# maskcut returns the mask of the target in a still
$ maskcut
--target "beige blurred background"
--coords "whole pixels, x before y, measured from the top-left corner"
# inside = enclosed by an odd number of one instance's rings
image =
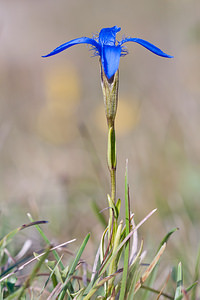
[[[51,240],[62,241],[78,236],[78,244],[88,231],[91,231],[95,247],[102,229],[91,207],[92,201],[96,201],[101,208],[107,207],[106,196],[109,191],[109,179],[106,162],[106,125],[100,81],[98,57],[91,58],[92,54],[85,45],[79,45],[50,58],[42,59],[41,55],[47,54],[56,47],[73,38],[84,36],[91,37],[103,27],[119,26],[123,29],[118,35],[119,40],[123,35],[143,38],[153,43],[169,54],[174,55],[174,59],[166,59],[158,57],[137,44],[131,43],[127,44],[130,54],[120,60],[120,86],[117,122],[117,151],[118,155],[117,194],[123,201],[124,188],[125,159],[129,158],[129,178],[132,209],[135,213],[137,222],[156,206],[159,210],[140,231],[141,236],[146,238],[145,246],[152,245],[151,250],[156,249],[162,237],[173,227],[179,227],[180,231],[170,241],[167,261],[170,266],[185,256],[190,262],[188,269],[193,268],[199,242],[200,217],[200,134],[200,0],[147,0],[133,1],[103,0],[99,1],[77,0],[1,0],[0,6],[0,188],[1,235],[28,221],[26,213],[30,212],[36,219],[45,219],[49,220],[46,230]],[[33,234],[36,242],[39,236]]]

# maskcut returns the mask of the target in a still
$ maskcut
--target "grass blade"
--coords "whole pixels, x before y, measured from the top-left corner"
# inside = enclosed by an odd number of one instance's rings
[[[45,221],[41,220],[43,221],[30,222],[32,223],[22,225],[19,227],[13,230],[3,237],[0,241],[0,248],[5,247],[8,241],[12,238],[20,231],[29,227],[34,226],[37,224],[44,224],[48,222],[46,221]]]
[[[197,287],[198,283],[198,281],[195,282],[186,289],[184,289],[184,292],[187,293],[192,289],[195,287]],[[178,298],[175,300],[179,300],[184,299],[182,298],[184,297],[182,293],[179,297],[178,295]],[[195,300],[197,299],[196,297]]]
[[[135,287],[135,293],[139,290],[142,285],[142,283],[144,283],[151,273],[158,262],[166,247],[166,242],[160,249],[159,251],[147,269],[140,279],[137,283]]]
[[[175,300],[182,299],[178,297],[182,296],[183,279],[183,274],[181,261],[178,266],[177,277],[177,286],[176,288],[174,300]]]
[[[117,249],[112,255],[106,262],[100,273],[101,276],[104,273],[112,259],[114,259],[114,258],[118,253],[121,248],[122,250],[122,248],[126,243],[132,236],[135,231],[141,226],[142,226],[144,222],[148,220],[152,215],[152,214],[156,212],[157,209],[152,210],[141,222],[136,225],[136,226],[121,243],[118,247]]]
[[[195,271],[194,280],[195,282],[199,280],[200,276],[200,246],[199,249],[198,254],[195,267]],[[196,300],[197,298],[197,285],[195,285],[195,287],[193,289],[191,297],[191,300]]]
[[[128,272],[129,256],[130,240],[128,240],[125,246],[124,265],[122,278],[120,294],[119,300],[123,300],[125,296],[126,291],[127,277]],[[130,232],[130,202],[129,195],[128,176],[128,159],[126,162],[125,187],[125,214],[126,226],[126,230],[125,235],[128,236]]]
[[[166,235],[161,242],[158,248],[158,250],[157,253],[165,242],[166,244],[172,234],[178,230],[180,229],[176,227],[177,228],[174,228],[166,234]]]
[[[95,214],[102,225],[104,229],[107,225],[107,222],[105,217],[102,213],[100,208],[96,202],[97,201],[93,201],[92,203],[92,207]]]
[[[128,295],[127,299],[133,299],[134,295],[136,282],[139,280],[139,275],[140,257],[142,252],[143,246],[143,240],[142,240],[140,248],[129,269],[128,275],[127,282],[126,286]]]
[[[82,299],[86,300],[90,300],[91,298],[99,288],[114,277],[119,273],[117,271],[116,273],[108,276],[99,281],[97,284],[95,284],[88,294]]]
[[[74,260],[70,269],[69,273],[68,273],[63,285],[63,289],[58,298],[58,300],[63,300],[65,296],[67,288],[68,288],[68,283],[71,277],[74,273],[77,265],[84,250],[90,237],[90,233],[89,235],[88,233],[82,244]]]
[[[108,267],[108,266],[115,257],[123,247],[126,243],[132,236],[137,229],[146,221],[152,216],[152,214],[156,212],[156,209],[154,209],[141,221],[135,227],[126,237],[120,244],[117,248],[115,252],[110,256],[106,260],[104,264],[99,273],[99,277],[102,276]],[[91,298],[87,296],[90,295],[90,291],[88,295],[88,289],[86,289],[83,296],[85,296],[84,300],[90,299]],[[93,287],[93,289],[96,289],[96,286],[98,286],[98,279],[94,282]]]

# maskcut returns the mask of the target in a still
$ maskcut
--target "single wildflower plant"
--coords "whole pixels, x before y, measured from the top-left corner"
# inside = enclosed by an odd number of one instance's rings
[[[63,44],[58,47],[48,54],[41,57],[48,57],[59,53],[75,45],[82,44],[86,44],[91,45],[95,56],[100,56],[101,62],[106,76],[109,79],[115,74],[119,67],[120,57],[125,56],[128,52],[124,44],[128,42],[135,42],[141,45],[150,51],[157,55],[168,58],[172,58],[172,56],[165,53],[160,49],[154,45],[147,41],[139,38],[124,38],[120,41],[116,41],[116,35],[121,29],[120,27],[114,26],[110,28],[105,28],[101,29],[100,33],[92,38],[84,37],[74,39]]]
[[[125,186],[125,206],[126,220],[125,224],[118,219],[120,214],[121,200],[116,198],[116,170],[117,164],[115,130],[115,119],[117,111],[119,79],[119,67],[120,57],[125,56],[128,52],[124,44],[128,42],[136,42],[157,55],[168,58],[172,57],[161,50],[149,42],[139,38],[134,38],[128,37],[118,41],[115,36],[122,28],[114,26],[110,28],[102,28],[98,35],[92,38],[84,37],[74,39],[63,44],[55,49],[47,55],[42,57],[52,56],[78,44],[88,44],[94,52],[94,56],[100,56],[101,78],[101,82],[103,94],[108,130],[107,162],[110,175],[110,186],[111,188],[110,195],[107,195],[108,205],[110,214],[109,215],[108,225],[102,236],[97,258],[101,263],[100,267],[95,266],[94,277],[83,292],[84,299],[89,300],[95,294],[99,287],[104,286],[104,295],[103,299],[115,299],[119,297],[119,300],[127,299],[128,294],[132,300],[133,296],[141,286],[141,284],[137,277],[138,272],[133,272],[136,267],[135,262],[139,263],[140,250],[137,257],[131,265],[129,262],[133,252],[130,251],[130,238],[136,228],[131,216],[128,182],[127,168],[126,167]],[[159,252],[159,256],[153,262],[145,274],[142,278],[142,282],[147,278],[157,262],[161,254]],[[65,296],[68,287],[66,286],[58,300],[63,300]],[[123,274],[118,282],[115,280],[115,276],[123,270]],[[123,256],[123,269],[120,271],[121,262],[120,261]],[[129,278],[134,278],[131,282]]]
[[[117,109],[118,97],[119,75],[119,67],[120,57],[124,56],[128,53],[127,48],[123,45],[128,42],[136,42],[155,54],[162,57],[171,58],[172,56],[165,53],[160,49],[154,45],[147,41],[139,38],[124,37],[119,42],[116,38],[116,34],[122,29],[120,27],[114,26],[110,28],[102,28],[99,34],[94,35],[93,38],[85,37],[76,38],[61,45],[48,54],[41,57],[48,57],[59,53],[75,45],[82,44],[88,44],[94,52],[94,56],[100,56],[101,76],[101,82],[104,100],[105,110],[107,120],[108,128],[108,142],[107,159],[108,167],[110,172],[111,180],[111,202],[115,203],[116,198],[115,194],[116,190],[116,152],[115,129],[115,120]]]

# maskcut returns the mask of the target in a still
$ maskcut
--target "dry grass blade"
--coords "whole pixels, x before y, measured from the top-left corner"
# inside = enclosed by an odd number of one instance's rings
[[[21,225],[22,226],[18,229],[22,230],[32,226],[43,224],[49,223],[47,222],[49,221],[42,220],[41,221],[37,221],[31,222],[30,223]]]
[[[21,270],[26,266],[39,258],[45,254],[47,252],[44,252],[38,255],[32,259],[31,259],[27,262],[21,266],[19,267],[17,271],[20,271]],[[72,239],[74,240],[71,240],[67,242],[60,244],[52,248],[50,248],[50,251],[52,251],[65,246],[68,244],[73,242],[77,240],[76,239]]]
[[[93,281],[97,272],[99,257],[100,259],[100,247],[99,247],[96,254],[92,270],[91,281]]]
[[[137,254],[138,242],[138,233],[136,229],[135,231],[132,238],[132,246],[130,252],[129,264],[131,265],[133,261]],[[130,217],[131,223],[131,227],[134,228],[136,226],[133,218],[134,214],[133,216],[132,212]]]
[[[57,296],[58,296],[62,289],[62,284],[60,281],[55,288],[53,290],[47,299],[48,300],[52,300],[53,298],[53,296],[55,300]]]
[[[20,259],[25,256],[25,255],[31,247],[32,243],[32,241],[28,239],[28,241],[27,239],[19,252],[15,257],[15,259],[16,261]]]
[[[143,285],[142,284],[141,288],[149,291],[155,294],[156,294],[160,295],[160,291],[150,287]],[[161,295],[162,296],[165,298],[172,300],[174,300],[174,297],[166,293],[162,292]]]
[[[30,275],[26,281],[25,282],[20,293],[19,298],[20,300],[21,298],[24,294],[26,289],[31,286],[31,285],[33,281],[37,275],[46,258],[47,258],[50,251],[50,246],[48,246],[47,250],[44,252],[40,260],[38,260],[38,261],[34,267]]]
[[[26,266],[37,260],[39,260],[37,259],[41,257],[47,252],[44,252],[40,254],[31,259],[30,259],[25,263],[19,267],[14,271],[6,275],[0,279],[0,283],[10,277],[15,274],[19,271],[23,270]],[[75,239],[68,241],[64,243],[58,245],[52,248],[50,248],[50,252],[62,247],[66,246],[66,245],[75,241],[77,240]]]
[[[159,300],[160,296],[162,296],[164,290],[170,278],[171,274],[172,273],[169,273],[162,288],[161,289],[159,294],[157,298],[155,299],[158,300]]]
[[[15,271],[13,272],[12,272],[6,275],[0,279],[0,284],[2,282],[16,273]]]
[[[166,242],[160,249],[158,253],[153,260],[145,272],[140,279],[141,280],[137,282],[135,288],[135,293],[139,290],[142,285],[146,280],[149,276],[158,262],[166,247]]]

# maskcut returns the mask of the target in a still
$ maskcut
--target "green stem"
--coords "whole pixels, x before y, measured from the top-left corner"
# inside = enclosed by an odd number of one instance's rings
[[[111,180],[111,198],[113,203],[115,203],[116,193],[116,169],[112,169],[110,172]]]
[[[111,182],[111,199],[113,203],[114,204],[115,204],[116,192],[116,144],[115,137],[114,120],[112,123],[108,123],[108,147],[107,158],[108,166],[110,174]]]
[[[109,239],[112,231],[111,248],[112,248],[114,240],[115,240],[115,232],[117,223],[115,210],[116,190],[116,146],[115,137],[114,122],[112,122],[112,125],[108,124],[108,129],[109,127],[108,134],[108,143],[107,158],[108,166],[110,174],[111,182],[111,194],[109,198],[109,205],[111,212],[110,210],[109,230]]]
[[[111,203],[109,204],[110,210],[112,207],[112,211],[110,212],[109,231],[109,239],[112,231],[111,248],[113,247],[116,233],[117,223],[116,215],[115,211],[116,193],[116,145],[115,138],[114,121],[112,125],[109,129],[108,134],[108,152],[107,154],[108,166],[110,174],[111,184],[111,198],[110,196]]]
[[[116,72],[113,77],[108,79],[105,73],[100,60],[101,70],[101,82],[104,99],[105,112],[106,114],[108,129],[108,139],[107,158],[108,168],[110,173],[111,183],[111,194],[109,198],[109,206],[112,210],[109,221],[108,232],[108,238],[112,232],[111,247],[112,248],[115,237],[117,225],[116,206],[115,208],[116,200],[116,152],[115,129],[115,119],[117,110],[118,98],[119,75],[119,71]]]
[[[107,155],[108,167],[110,172],[111,182],[111,198],[113,202],[114,205],[115,203],[116,199],[116,152],[115,129],[115,119],[117,110],[118,98],[119,76],[119,71],[116,72],[113,77],[109,79],[107,78],[101,64],[101,82],[104,99],[104,104],[108,127],[108,146]]]

